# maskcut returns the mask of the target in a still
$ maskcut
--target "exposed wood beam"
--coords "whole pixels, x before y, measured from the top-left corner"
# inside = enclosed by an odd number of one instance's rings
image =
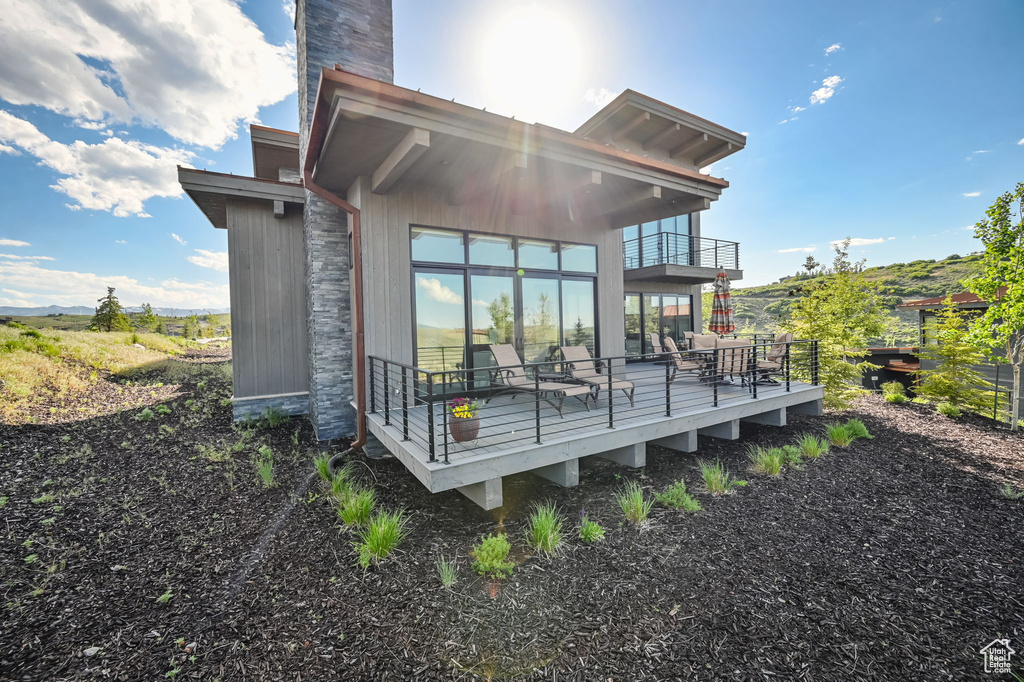
[[[386,194],[390,189],[403,175],[430,147],[430,131],[413,127],[372,175],[371,192],[379,194]]]
[[[733,152],[733,143],[727,142],[717,146],[709,152],[699,157],[694,159],[694,165],[698,168],[703,167],[720,159]]]
[[[527,178],[529,168],[528,155],[521,152],[511,152],[505,155],[504,159],[487,171],[479,172],[472,177],[466,179],[449,193],[449,203],[453,205],[462,205],[471,201],[478,196],[493,191],[507,183],[518,182]]]
[[[644,150],[657,148],[670,137],[681,130],[681,126],[678,122],[669,126],[660,132],[654,135],[642,144]]]
[[[603,177],[601,171],[587,170],[562,181],[554,181],[551,188],[538,203],[546,211],[557,211],[561,209],[565,217],[572,221],[576,213],[575,205],[579,203],[580,195],[589,195],[598,187],[602,185]]]
[[[650,112],[641,112],[615,130],[611,135],[612,141],[617,141],[627,136],[632,132],[645,123],[650,120]]]
[[[675,158],[693,150],[707,142],[709,138],[706,133],[702,133],[678,146],[670,152],[670,158]]]

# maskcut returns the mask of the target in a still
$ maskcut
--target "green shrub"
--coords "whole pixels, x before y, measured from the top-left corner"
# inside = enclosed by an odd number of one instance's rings
[[[810,433],[805,433],[798,438],[797,445],[803,457],[814,459],[828,453],[829,445],[827,441],[816,436]]]
[[[390,555],[402,540],[408,535],[407,526],[407,519],[402,511],[391,512],[379,511],[360,532],[360,542],[354,543],[359,556],[358,563],[364,568],[368,568],[371,563],[376,563]]]
[[[826,436],[830,444],[839,447],[847,447],[853,440],[853,436],[844,425],[837,423],[833,423],[826,426]]]
[[[165,404],[159,404],[154,407],[156,413],[164,416],[168,415],[172,413],[171,407]]]
[[[799,467],[802,463],[803,458],[801,450],[797,446],[791,445],[785,445],[780,448],[782,456],[786,465],[792,467]]]
[[[345,496],[343,501],[339,502],[337,509],[337,513],[344,523],[349,526],[360,526],[369,521],[376,504],[376,494],[374,489],[368,488],[351,491]]]
[[[845,427],[847,431],[853,439],[873,439],[867,428],[861,420],[856,418],[851,418],[846,422]]]
[[[772,476],[777,476],[780,474],[784,464],[785,458],[784,452],[779,448],[766,448],[759,446],[753,446],[748,449],[748,456],[752,463],[752,469],[757,472]]]
[[[698,501],[689,494],[686,490],[686,485],[684,479],[680,479],[673,483],[664,491],[656,495],[656,501],[665,506],[686,511],[701,511],[701,506]]]
[[[261,416],[261,421],[266,428],[274,428],[289,421],[290,417],[276,407],[268,407],[263,412]]]
[[[444,587],[449,588],[457,581],[457,557],[450,561],[442,555],[436,559],[435,564],[441,582]]]
[[[505,534],[483,536],[480,542],[470,551],[474,559],[472,566],[473,570],[482,575],[487,575],[493,578],[510,577],[515,565],[507,559],[511,549]]]
[[[645,499],[644,493],[640,485],[634,481],[629,481],[616,495],[616,499],[621,509],[628,520],[638,524],[644,522],[648,517],[650,510],[653,505],[653,500],[649,500]]]
[[[553,553],[561,542],[563,535],[562,531],[563,523],[562,516],[557,512],[553,503],[535,504],[534,510],[530,515],[527,535],[529,543],[539,550],[549,554]]]
[[[908,398],[906,395],[900,394],[884,394],[884,399],[888,402],[894,404],[903,404],[907,402]]]
[[[142,422],[146,422],[150,421],[155,418],[155,414],[152,409],[147,407],[137,414],[135,418],[138,421]]]
[[[21,332],[21,336],[36,339],[42,339],[43,335],[37,330],[33,329],[27,329]]]
[[[893,396],[902,396],[905,400],[906,396],[906,390],[903,384],[897,381],[883,382],[880,387],[884,398],[890,402],[897,402],[889,399]]]
[[[1006,499],[1015,501],[1024,499],[1024,490],[1019,490],[1009,483],[1005,483],[999,488],[1000,495]]]
[[[937,412],[949,418],[959,418],[962,414],[960,408],[953,404],[948,402],[940,402],[936,408]]]
[[[587,543],[591,543],[602,540],[605,535],[605,529],[597,522],[589,519],[585,510],[581,510],[581,519],[579,531],[579,536],[582,541]]]
[[[274,454],[272,450],[269,446],[265,445],[258,450],[256,461],[257,472],[264,488],[269,489],[277,486],[274,470]]]
[[[714,462],[706,460],[698,460],[698,466],[709,492],[714,495],[719,496],[727,493],[734,487],[747,485],[747,481],[737,480],[733,479],[731,475],[719,459]]]

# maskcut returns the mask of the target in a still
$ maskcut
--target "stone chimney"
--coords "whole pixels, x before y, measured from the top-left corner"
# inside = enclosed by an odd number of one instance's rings
[[[309,415],[319,439],[327,440],[355,434],[355,412],[351,405],[353,398],[353,328],[350,307],[349,232],[348,215],[308,190],[305,194],[304,233],[307,297]],[[321,70],[339,65],[343,70],[393,83],[393,25],[391,0],[297,0],[296,12],[300,153],[305,158]]]

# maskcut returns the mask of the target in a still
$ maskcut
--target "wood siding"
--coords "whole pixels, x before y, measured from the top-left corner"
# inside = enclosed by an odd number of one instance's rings
[[[596,221],[540,220],[530,215],[514,215],[508,202],[499,197],[493,201],[475,202],[458,206],[450,205],[439,191],[421,186],[396,189],[386,195],[371,194],[369,177],[357,178],[348,192],[348,200],[360,209],[363,241],[365,345],[366,353],[405,363],[413,362],[412,275],[410,244],[410,225],[469,230],[479,232],[596,244],[598,255],[597,303],[600,355],[619,356],[624,354],[622,233]]]
[[[302,205],[286,204],[285,218],[274,218],[272,202],[229,198],[227,214],[229,253],[229,270],[232,329],[234,393],[236,398],[284,394],[308,391],[305,281],[304,271]]]

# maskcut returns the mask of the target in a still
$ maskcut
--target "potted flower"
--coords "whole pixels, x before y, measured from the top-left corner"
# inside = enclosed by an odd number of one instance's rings
[[[467,398],[455,398],[448,404],[449,417],[449,428],[453,439],[457,442],[462,442],[476,439],[480,430],[479,409],[477,403]]]

